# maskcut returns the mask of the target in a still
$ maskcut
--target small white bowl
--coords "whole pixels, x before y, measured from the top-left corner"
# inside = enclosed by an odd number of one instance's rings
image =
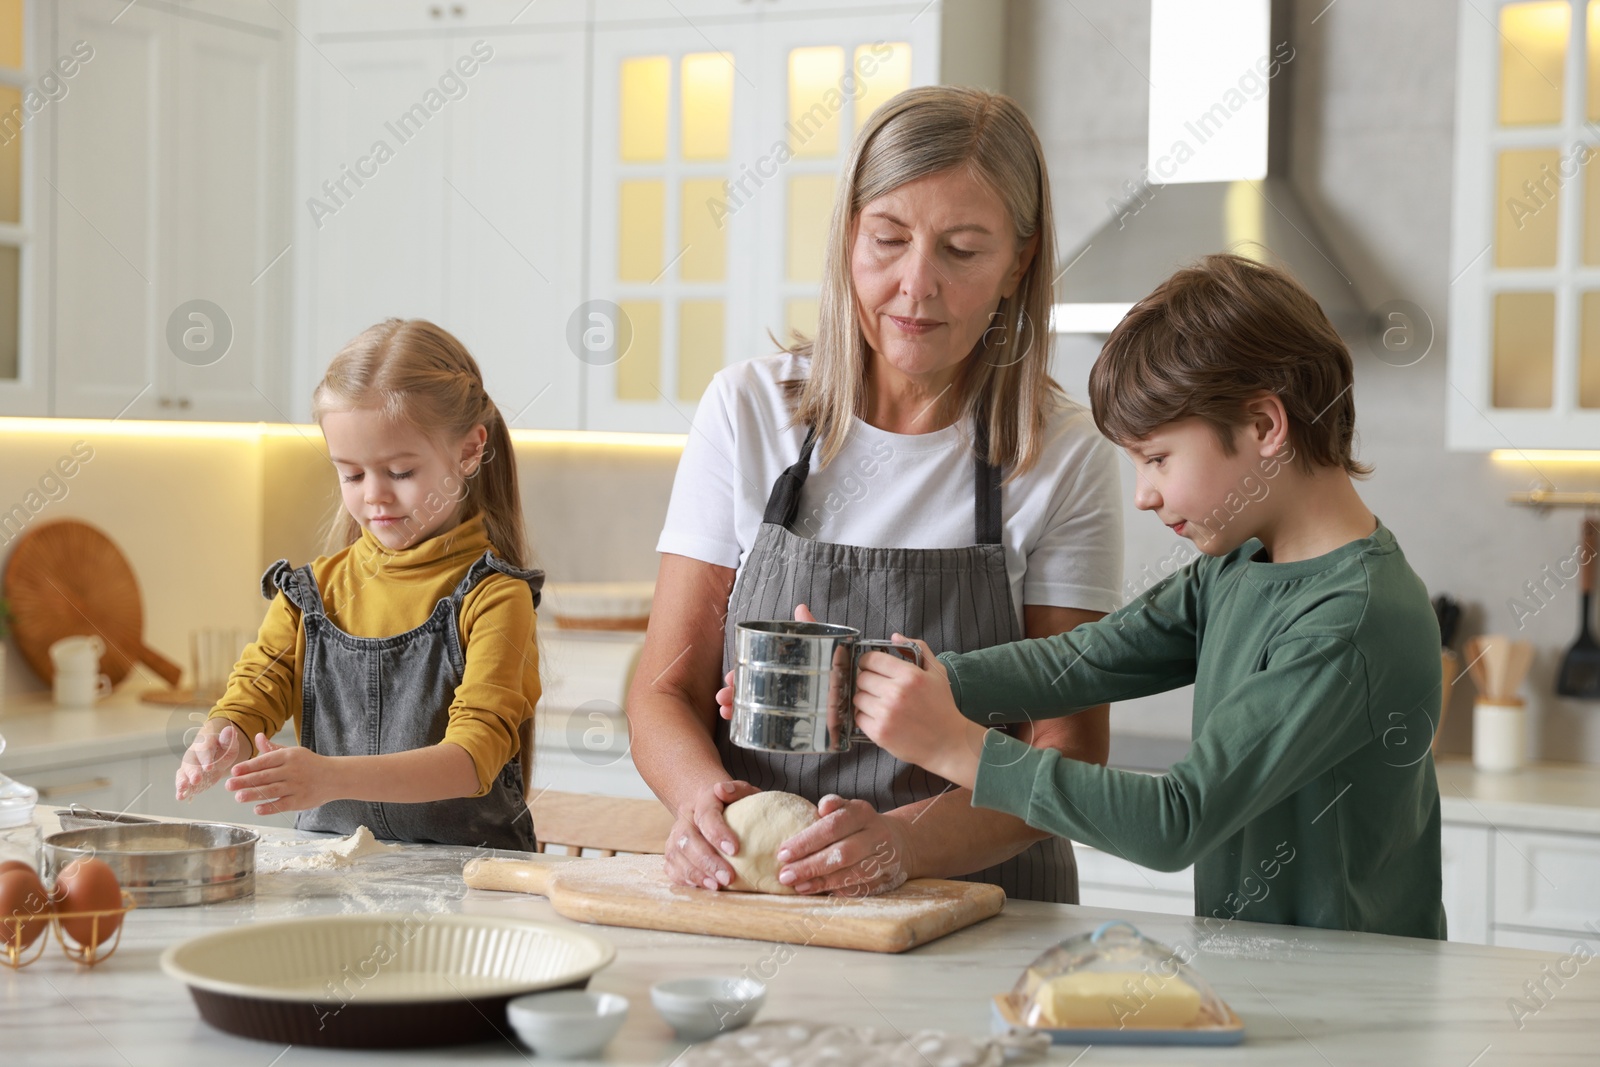
[[[657,1010],[683,1041],[699,1041],[745,1026],[755,1018],[765,1000],[766,985],[758,980],[739,977],[699,977],[663,981],[651,986],[651,1000]]]
[[[628,1000],[617,994],[577,990],[563,990],[526,995],[512,999],[507,1005],[508,1021],[521,1039],[539,1055],[555,1058],[578,1058],[594,1055],[615,1036],[627,1014]]]

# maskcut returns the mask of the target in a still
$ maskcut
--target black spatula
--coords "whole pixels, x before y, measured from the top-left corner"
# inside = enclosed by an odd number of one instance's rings
[[[1563,696],[1600,700],[1600,648],[1591,632],[1590,622],[1595,581],[1597,543],[1600,539],[1600,523],[1587,518],[1583,523],[1580,589],[1581,617],[1580,632],[1575,642],[1568,650],[1560,668],[1556,692]]]

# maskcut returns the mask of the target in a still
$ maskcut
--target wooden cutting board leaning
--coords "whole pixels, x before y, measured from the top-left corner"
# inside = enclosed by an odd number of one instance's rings
[[[584,859],[562,862],[477,858],[467,864],[462,875],[470,888],[521,892],[547,896],[558,914],[578,922],[888,953],[903,952],[998,914],[1004,905],[1005,891],[989,884],[917,878],[890,892],[868,897],[774,895],[707,890],[670,883],[661,855]]]
[[[139,586],[130,563],[109,536],[94,526],[73,519],[39,524],[20,536],[5,567],[4,592],[14,615],[13,632],[21,656],[47,684],[55,677],[49,647],[63,637],[98,634],[107,646],[99,666],[114,686],[124,680],[136,662],[145,664],[170,685],[176,685],[182,673],[179,665],[147,646],[143,640],[144,616]]]

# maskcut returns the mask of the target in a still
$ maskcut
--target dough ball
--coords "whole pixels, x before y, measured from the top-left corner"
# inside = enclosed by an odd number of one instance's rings
[[[724,818],[738,839],[740,851],[727,859],[736,874],[728,889],[746,892],[793,894],[794,889],[779,882],[777,876],[782,866],[776,859],[776,852],[784,841],[819,819],[816,806],[805,798],[785,792],[769,791],[742,798],[724,808]]]

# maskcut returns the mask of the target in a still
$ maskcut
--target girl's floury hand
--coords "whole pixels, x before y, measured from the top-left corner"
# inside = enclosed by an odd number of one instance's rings
[[[279,746],[259,732],[255,737],[259,755],[238,765],[225,785],[240,803],[255,803],[254,814],[264,815],[311,809],[341,796],[332,780],[336,759],[315,753],[301,746]]]
[[[177,800],[187,800],[204,791],[229,774],[236,763],[249,755],[249,749],[241,730],[231,723],[219,718],[209,721],[222,724],[219,728],[209,729],[203,726],[198,735],[185,752],[175,778],[175,795]]]
[[[925,642],[894,634],[895,641],[912,641],[922,650],[922,667],[889,652],[870,652],[862,656],[856,690],[857,725],[876,743],[901,760],[916,764],[960,786],[974,787],[986,729],[964,718],[955,704],[945,669]]]

